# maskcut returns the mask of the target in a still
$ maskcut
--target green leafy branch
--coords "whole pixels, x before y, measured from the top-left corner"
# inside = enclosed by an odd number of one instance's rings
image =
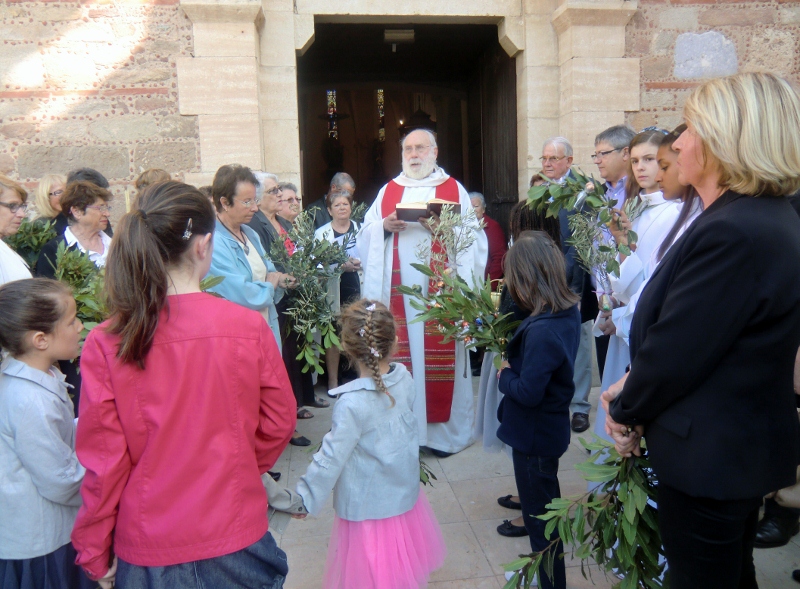
[[[107,319],[108,313],[103,292],[104,284],[104,269],[100,269],[90,260],[88,256],[77,248],[68,248],[63,240],[57,247],[55,265],[55,278],[71,287],[76,302],[77,316],[84,326],[81,336],[81,346],[88,332],[99,323]]]
[[[566,546],[571,546],[573,557],[581,560],[581,573],[587,579],[587,569],[584,561],[591,559],[605,571],[620,579],[612,585],[617,589],[668,589],[669,581],[660,558],[663,554],[656,510],[652,502],[656,499],[657,481],[646,456],[626,458],[621,457],[610,443],[596,437],[591,443],[580,440],[583,446],[594,453],[589,460],[575,466],[587,481],[601,483],[600,488],[577,497],[555,499],[547,506],[548,512],[537,517],[546,521],[545,537],[553,539],[543,551],[521,556],[518,560],[503,565],[505,570],[514,573],[504,589],[529,587],[535,578],[540,578],[542,568],[552,579],[554,559],[564,557],[555,553],[561,541]]]
[[[343,272],[342,266],[349,258],[347,252],[352,236],[347,234],[341,243],[315,239],[313,217],[305,210],[295,220],[288,236],[296,248],[290,256],[282,240],[274,240],[270,253],[271,260],[296,279],[298,285],[284,294],[289,298],[287,312],[290,328],[298,338],[299,352],[296,359],[304,361],[303,372],[313,369],[318,373],[323,372],[319,359],[327,348],[340,344],[334,328],[336,318],[327,298],[328,288],[335,284],[338,289],[338,279]],[[314,340],[315,330],[321,335],[321,345]]]
[[[56,237],[56,232],[54,228],[54,222],[42,218],[32,221],[26,217],[22,222],[16,234],[9,236],[5,238],[6,243],[22,257],[31,269],[35,266],[39,253],[45,244]]]
[[[350,218],[357,223],[362,224],[364,220],[368,207],[367,203],[363,202],[359,202],[352,205],[351,211]]]

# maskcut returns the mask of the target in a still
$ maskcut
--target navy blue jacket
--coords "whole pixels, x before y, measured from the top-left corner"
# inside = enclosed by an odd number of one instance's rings
[[[546,312],[527,318],[519,325],[508,347],[509,367],[501,372],[499,390],[505,395],[498,408],[498,419],[501,424],[497,433],[499,439],[517,451],[529,455],[559,457],[566,451],[570,439],[569,406],[574,394],[573,374],[575,357],[577,353],[581,325],[579,312],[576,305],[558,313]]]

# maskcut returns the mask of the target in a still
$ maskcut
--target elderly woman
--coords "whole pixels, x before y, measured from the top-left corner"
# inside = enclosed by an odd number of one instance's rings
[[[7,237],[16,234],[26,214],[27,208],[27,193],[23,187],[9,178],[0,174],[0,285],[16,280],[30,278],[31,272],[24,260],[3,241]]]
[[[287,234],[291,229],[291,222],[279,216],[281,205],[281,192],[276,174],[257,172],[255,175],[259,183],[257,190],[260,201],[258,205],[258,209],[248,223],[249,227],[257,233],[265,250],[269,256],[273,242],[279,239],[285,240]]]
[[[300,213],[302,209],[297,187],[292,182],[281,182],[278,186],[280,190],[280,207],[278,215],[292,224]]]
[[[349,259],[343,266],[344,271],[338,282],[332,282],[329,286],[328,297],[332,307],[336,311],[361,297],[361,289],[359,273],[361,265],[355,241],[355,236],[360,226],[350,218],[352,207],[352,195],[347,191],[337,192],[331,191],[327,197],[327,209],[333,220],[319,228],[315,232],[315,239],[341,243],[349,235],[351,239],[348,250]],[[340,353],[338,346],[333,346],[325,350],[326,366],[329,391],[338,387]]]
[[[64,192],[66,184],[66,179],[63,175],[49,174],[42,178],[38,184],[34,197],[34,205],[33,218],[37,219],[54,220],[61,212],[61,206],[60,199]]]
[[[224,277],[223,281],[211,289],[230,301],[260,312],[271,328],[279,347],[281,339],[277,313],[275,305],[283,295],[283,289],[294,286],[294,278],[278,271],[266,255],[258,235],[248,225],[259,206],[256,191],[258,181],[249,168],[237,165],[225,165],[218,169],[212,183],[212,194],[217,217],[217,222],[214,237],[214,248],[210,271],[211,275]]]
[[[65,243],[68,248],[75,248],[88,255],[89,259],[98,267],[104,267],[107,257],[111,239],[104,231],[108,227],[110,212],[109,202],[112,196],[108,190],[86,181],[79,181],[68,184],[61,198],[62,213],[66,216],[68,225],[63,234],[48,242],[42,249],[36,262],[36,275],[51,278],[55,277],[56,254],[59,244]]]
[[[800,188],[800,99],[787,82],[770,74],[741,74],[705,82],[690,95],[683,111],[688,128],[672,146],[678,153],[679,180],[696,188],[705,210],[665,255],[638,302],[630,335],[631,369],[627,376],[603,393],[602,400],[608,407],[607,429],[623,455],[639,454],[640,435],[647,437],[647,448],[658,479],[658,517],[673,589],[757,587],[752,552],[761,496],[794,483],[800,456],[800,431],[793,390],[793,369],[800,338],[800,221],[785,197]]]

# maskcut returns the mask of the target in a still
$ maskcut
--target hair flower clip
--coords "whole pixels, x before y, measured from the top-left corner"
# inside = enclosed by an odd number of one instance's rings
[[[366,307],[366,311],[371,312],[373,312],[376,308],[376,306],[374,302]]]
[[[189,218],[186,228],[182,236],[182,240],[187,241],[191,238],[192,234],[192,218]]]
[[[372,346],[370,349],[371,354],[376,357],[379,358],[381,357],[380,352],[374,348]]]

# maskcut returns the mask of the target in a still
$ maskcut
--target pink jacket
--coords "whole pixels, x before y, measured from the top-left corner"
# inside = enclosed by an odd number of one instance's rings
[[[275,338],[259,313],[204,293],[170,296],[168,308],[162,311],[152,347],[142,371],[134,364],[122,364],[116,357],[119,338],[104,331],[105,323],[90,331],[81,357],[82,386],[76,448],[86,473],[81,490],[83,502],[72,533],[78,563],[95,579],[106,573],[112,551],[125,561],[139,566],[166,566],[229,554],[253,544],[267,532],[267,498],[259,476],[276,464],[296,425],[296,403]]]

